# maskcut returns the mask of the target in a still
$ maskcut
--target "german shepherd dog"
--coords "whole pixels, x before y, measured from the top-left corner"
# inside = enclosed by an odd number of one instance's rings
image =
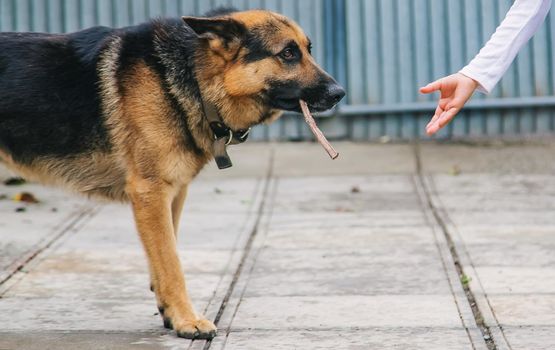
[[[201,17],[155,20],[145,24],[119,29],[97,27],[66,35],[34,33],[0,33],[0,159],[9,167],[29,179],[48,184],[61,185],[86,195],[131,203],[137,228],[149,262],[151,283],[165,327],[174,329],[178,336],[190,339],[211,339],[217,334],[215,325],[195,312],[185,287],[185,281],[176,250],[178,226],[189,183],[209,161],[220,154],[225,168],[225,152],[214,145],[242,142],[251,126],[278,118],[283,111],[300,111],[299,99],[305,100],[313,111],[329,110],[343,98],[345,91],[316,64],[311,54],[311,43],[299,26],[282,15],[262,10],[239,12],[228,10]],[[215,112],[219,122],[210,122],[207,108]]]

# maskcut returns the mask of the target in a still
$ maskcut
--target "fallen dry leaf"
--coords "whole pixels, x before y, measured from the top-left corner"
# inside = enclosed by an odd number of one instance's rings
[[[39,202],[34,195],[28,192],[22,192],[17,194],[13,197],[13,199],[14,201],[27,203],[33,203],[31,204],[39,203]]]
[[[457,176],[461,174],[461,170],[459,166],[457,165],[453,165],[449,172],[449,174],[453,176]]]
[[[336,207],[335,210],[336,212],[341,213],[350,213],[354,212],[354,210],[350,208],[340,207]]]

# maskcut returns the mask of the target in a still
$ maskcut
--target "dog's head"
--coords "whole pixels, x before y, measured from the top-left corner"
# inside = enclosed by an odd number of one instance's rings
[[[276,111],[300,111],[299,99],[306,101],[312,111],[325,111],[335,106],[345,95],[343,88],[316,63],[311,53],[311,41],[297,24],[283,16],[269,11],[256,10],[243,12],[234,12],[214,17],[183,17],[184,22],[199,36],[201,52],[197,57],[199,79],[213,97],[220,100],[229,100],[233,105],[228,108],[243,108],[246,115],[247,110],[259,109],[257,119],[248,122],[254,124],[276,115]],[[249,117],[245,116],[245,122]]]

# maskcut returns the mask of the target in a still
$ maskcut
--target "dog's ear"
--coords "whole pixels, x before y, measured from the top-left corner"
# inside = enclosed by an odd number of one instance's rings
[[[227,54],[236,52],[240,47],[240,46],[247,34],[247,28],[240,22],[228,17],[205,18],[203,17],[182,17],[183,21],[198,35],[199,39],[203,40],[208,43],[211,49],[221,54]]]

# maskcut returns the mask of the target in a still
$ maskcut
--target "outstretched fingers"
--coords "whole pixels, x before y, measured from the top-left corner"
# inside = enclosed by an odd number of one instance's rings
[[[440,115],[435,122],[428,124],[427,128],[426,129],[427,134],[431,136],[447,125],[450,121],[451,122],[460,110],[460,108],[456,107],[452,107]]]
[[[438,105],[435,111],[433,116],[430,121],[427,125],[426,128],[427,128],[436,122],[443,113],[444,111],[445,110]]]

